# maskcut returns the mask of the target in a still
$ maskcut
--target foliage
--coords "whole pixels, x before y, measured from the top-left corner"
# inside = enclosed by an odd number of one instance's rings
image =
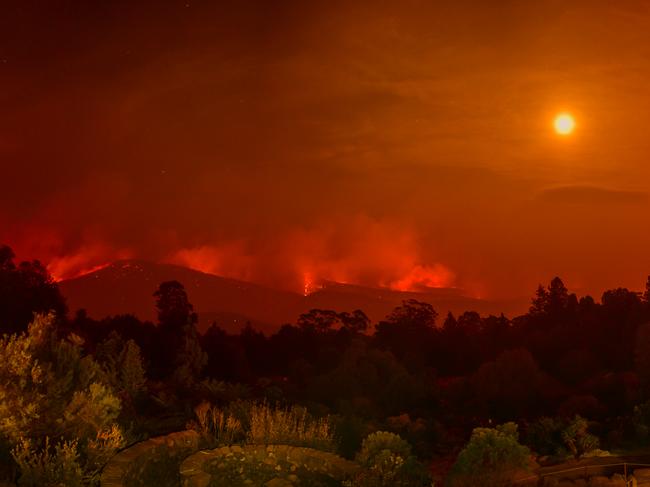
[[[324,333],[334,329],[342,329],[354,333],[362,333],[366,331],[369,325],[370,320],[364,312],[360,310],[356,310],[351,313],[345,312],[337,312],[332,310],[312,309],[307,313],[301,314],[297,322],[298,326],[305,331],[319,333]]]
[[[290,456],[283,455],[271,448],[250,450],[235,447],[229,449],[228,453],[220,457],[217,461],[212,461],[205,469],[212,475],[209,487],[238,487],[262,485],[290,485],[295,484],[316,487],[330,487],[340,486],[342,480],[339,472],[330,471],[328,458],[319,459],[320,452],[312,451],[307,455],[301,452],[294,451]]]
[[[78,337],[72,336],[63,341],[56,337],[52,316],[37,316],[26,334],[7,336],[0,340],[0,434],[15,448],[19,448],[14,458],[33,470],[58,459],[70,459],[68,453],[73,441],[79,457],[74,459],[84,468],[87,475],[93,475],[113,451],[123,445],[123,439],[116,422],[121,409],[120,401],[113,392],[101,367],[89,356],[83,354]],[[52,454],[49,443],[43,443],[48,438],[62,438],[66,448],[55,446]],[[25,450],[36,452],[34,463],[26,462]]]
[[[397,434],[383,431],[378,431],[365,438],[362,444],[361,450],[357,456],[357,460],[360,464],[368,466],[375,464],[375,457],[387,451],[404,459],[408,458],[411,454],[411,446]]]
[[[411,446],[397,434],[383,431],[379,431],[369,435],[363,441],[361,450],[357,456],[357,460],[364,468],[355,478],[346,485],[362,487],[417,486],[431,485],[430,475],[411,453]]]
[[[89,439],[85,448],[85,456],[86,460],[84,466],[86,477],[94,477],[99,474],[103,467],[114,454],[126,445],[126,440],[120,428],[116,425],[112,425],[110,428],[98,431],[94,439]]]
[[[538,453],[542,455],[554,455],[563,456],[569,453],[576,458],[591,456],[599,448],[599,439],[588,432],[588,421],[576,414],[573,419],[553,418],[545,417],[541,418],[529,426],[526,437],[527,443]],[[643,410],[639,409],[639,415]]]
[[[160,284],[154,295],[158,312],[160,334],[155,363],[161,376],[165,378],[172,376],[173,381],[178,388],[191,388],[199,380],[201,372],[208,362],[208,357],[201,347],[196,327],[198,316],[194,311],[183,285],[177,281],[168,281]]]
[[[336,431],[335,436],[338,442],[338,452],[345,458],[352,459],[360,449],[363,441],[367,426],[365,421],[357,415],[346,415],[341,417],[336,417]]]
[[[634,407],[632,419],[632,422],[635,434],[639,440],[647,440],[650,435],[650,400]]]
[[[76,441],[62,441],[51,446],[49,437],[46,437],[42,448],[36,448],[29,439],[21,439],[12,451],[12,455],[20,469],[19,485],[26,487],[44,487],[51,486],[82,487],[82,470],[79,463],[79,457]]]
[[[310,447],[326,451],[330,451],[334,449],[333,429],[329,417],[320,418],[318,419],[311,417],[305,408],[297,406],[286,408],[273,407],[266,403],[252,404],[250,411],[250,423],[247,435],[247,442],[253,444],[283,444]]]
[[[419,376],[410,373],[392,353],[368,347],[363,343],[354,343],[343,352],[336,367],[321,375],[315,377],[307,384],[310,397],[331,407],[338,407],[346,414],[371,414],[377,411],[383,412],[382,416],[400,413],[422,403],[428,398],[429,392]],[[362,409],[359,404],[366,404],[368,408]]]
[[[177,281],[167,281],[160,284],[154,295],[156,302],[156,306],[158,313],[158,318],[161,328],[175,334],[187,324],[195,324],[198,318],[189,300],[183,285]]]
[[[635,349],[635,363],[636,369],[642,388],[642,392],[646,398],[650,398],[650,323],[647,323],[640,326],[637,331]]]
[[[524,349],[518,349],[504,352],[494,361],[483,364],[473,376],[472,381],[478,397],[492,417],[505,418],[524,413],[528,411],[536,405],[540,395],[542,374],[530,352]]]
[[[535,297],[532,302],[530,313],[533,316],[549,315],[555,317],[564,312],[569,307],[571,303],[576,301],[576,295],[570,295],[562,280],[558,277],[554,277],[548,287],[539,286]]]
[[[537,453],[541,455],[560,455],[564,452],[566,454],[564,442],[562,436],[562,432],[565,426],[564,421],[557,418],[543,417],[529,425],[526,436],[526,443]]]
[[[142,353],[139,346],[133,339],[125,340],[113,329],[108,337],[98,345],[95,354],[95,358],[101,365],[112,387],[118,392],[127,396],[132,399],[140,392],[144,390],[147,379]]]
[[[197,391],[201,398],[209,402],[221,404],[249,398],[252,395],[250,389],[247,385],[239,383],[232,383],[221,381],[212,378],[208,378],[203,380],[198,384]]]
[[[221,445],[228,445],[234,443],[242,438],[243,432],[241,422],[229,413],[223,411],[207,402],[203,402],[195,408],[195,413],[197,420],[198,431],[212,444]]]
[[[597,437],[587,432],[589,425],[586,419],[576,415],[565,428],[562,433],[562,438],[568,450],[573,454],[575,458],[579,458],[592,451],[598,449],[599,445],[599,441]]]
[[[507,423],[493,428],[475,428],[468,443],[460,453],[451,471],[448,479],[451,486],[466,486],[481,485],[487,487],[502,487],[508,484],[513,471],[527,468],[530,455],[529,449],[518,442],[517,424]]]
[[[118,398],[114,396],[108,388],[100,383],[91,383],[87,390],[75,391],[70,401],[63,412],[63,421],[69,431],[73,431],[75,436],[79,438],[89,437],[113,425],[120,411],[120,402]]]
[[[15,263],[13,251],[8,246],[0,245],[0,334],[7,333],[17,333],[26,331],[28,325],[33,319],[34,313],[46,313],[53,311],[59,316],[64,316],[67,310],[64,300],[55,282],[48,272],[45,266],[38,261]]]
[[[121,385],[124,391],[132,397],[144,389],[146,381],[146,373],[140,348],[133,340],[128,340],[120,355],[121,368],[120,373]]]
[[[181,344],[176,353],[175,363],[176,367],[173,373],[173,381],[178,385],[190,385],[197,381],[208,360],[207,354],[203,350],[200,344],[197,331],[194,324],[188,324],[183,327],[183,334],[181,338]]]

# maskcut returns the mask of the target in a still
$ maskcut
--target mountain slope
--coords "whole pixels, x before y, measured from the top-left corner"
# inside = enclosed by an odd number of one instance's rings
[[[104,268],[86,275],[59,283],[61,290],[71,310],[85,308],[91,317],[100,318],[109,315],[132,313],[142,319],[155,320],[155,313],[153,293],[162,281],[177,280],[185,286],[190,300],[199,314],[199,328],[204,331],[213,320],[226,329],[237,332],[248,320],[257,328],[267,332],[272,332],[284,323],[292,323],[302,313],[314,308],[348,311],[361,308],[375,323],[406,299],[415,299],[431,303],[443,317],[449,310],[457,314],[467,310],[496,314],[503,312],[510,316],[526,311],[528,300],[513,300],[509,302],[492,302],[465,297],[456,289],[429,289],[422,292],[405,292],[323,281],[317,291],[305,296],[295,293],[277,290],[246,282],[212,275],[179,266],[134,260],[116,262]]]
[[[71,310],[85,308],[91,316],[95,318],[124,313],[132,313],[142,319],[155,320],[155,306],[153,294],[162,281],[177,280],[183,284],[195,309],[199,314],[201,329],[205,329],[213,319],[226,328],[238,328],[247,321],[251,321],[256,327],[267,330],[274,328],[280,323],[293,321],[302,299],[301,295],[271,289],[245,282],[204,273],[176,265],[150,263],[145,261],[129,260],[116,262],[102,269],[77,278],[61,282],[60,287]]]

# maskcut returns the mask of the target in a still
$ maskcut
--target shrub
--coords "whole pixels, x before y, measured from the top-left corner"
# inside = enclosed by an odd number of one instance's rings
[[[243,431],[240,421],[233,416],[206,402],[204,402],[195,408],[198,430],[209,443],[220,445],[228,445],[233,443],[237,440],[241,439]]]
[[[251,396],[251,392],[248,386],[244,384],[224,382],[212,378],[208,378],[201,381],[197,388],[197,394],[203,399],[209,402],[219,404],[229,403],[234,401],[243,399]]]
[[[86,461],[84,465],[84,469],[87,476],[93,477],[99,474],[103,467],[117,451],[126,445],[126,441],[120,428],[114,424],[110,428],[99,431],[94,439],[89,439],[84,450]]]
[[[360,450],[365,432],[367,427],[366,422],[357,416],[347,415],[342,417],[338,417],[336,423],[336,436],[338,443],[338,451],[344,458],[353,459],[356,453]]]
[[[448,484],[455,487],[481,485],[485,487],[502,487],[508,485],[513,472],[518,469],[527,469],[529,460],[530,450],[518,442],[517,424],[507,423],[493,428],[475,428],[469,442],[460,453],[448,477]]]
[[[634,406],[634,413],[632,419],[632,423],[635,434],[639,440],[647,440],[650,435],[650,401]]]
[[[562,433],[562,438],[568,450],[577,458],[584,456],[594,450],[598,449],[599,445],[599,441],[597,437],[589,433],[588,432],[588,421],[577,414],[572,421],[567,426]]]
[[[54,486],[79,487],[83,486],[82,477],[82,470],[79,463],[79,457],[77,449],[77,443],[73,441],[67,442],[63,441],[52,446],[47,436],[42,449],[35,448],[29,440],[25,439],[20,441],[12,451],[12,455],[20,469],[19,485],[27,487],[45,487]]]
[[[253,444],[284,444],[296,446],[304,446],[329,451],[334,449],[334,440],[329,416],[317,419],[311,417],[305,408],[297,406],[285,409],[272,407],[265,403],[251,405],[250,411],[250,424],[246,442]]]
[[[431,485],[431,479],[429,474],[422,464],[411,454],[411,446],[399,436],[389,432],[380,431],[371,434],[363,441],[361,450],[356,459],[365,468],[352,480],[344,485],[357,487],[420,486]]]
[[[529,425],[526,436],[526,443],[537,453],[541,455],[557,455],[566,454],[564,443],[562,436],[562,432],[564,425],[563,421],[555,418],[543,417]]]
[[[277,450],[272,447],[265,447],[260,446],[243,448],[234,447],[229,449],[221,455],[205,464],[204,471],[211,474],[210,487],[241,487],[271,485],[283,486],[300,485],[315,487],[331,487],[340,486],[342,480],[349,477],[347,473],[332,465],[331,455],[317,451],[292,451],[290,455],[283,452],[281,447]]]
[[[375,464],[376,457],[380,455],[385,456],[384,452],[388,452],[404,459],[408,458],[411,454],[411,446],[397,434],[383,431],[379,431],[371,434],[363,441],[361,450],[356,460],[361,464],[369,467]]]
[[[53,316],[37,316],[26,333],[0,338],[0,435],[16,453],[12,456],[23,470],[21,478],[29,479],[37,475],[44,475],[48,478],[61,473],[50,465],[59,463],[70,464],[73,444],[76,464],[81,466],[87,476],[93,476],[101,467],[101,463],[124,443],[116,421],[121,409],[121,403],[109,385],[109,381],[102,369],[91,356],[83,354],[79,337],[72,335],[63,340],[57,338]],[[61,443],[51,446],[47,438],[61,438]],[[29,461],[28,452],[36,455]]]

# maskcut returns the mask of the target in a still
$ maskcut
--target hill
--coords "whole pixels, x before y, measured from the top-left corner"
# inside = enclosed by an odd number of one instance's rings
[[[313,308],[332,309],[339,311],[364,310],[373,321],[380,320],[405,299],[416,299],[431,303],[443,316],[448,310],[457,313],[472,309],[483,314],[503,312],[507,314],[524,312],[528,301],[494,302],[469,298],[456,289],[428,289],[422,292],[406,292],[323,281],[316,291],[306,296],[300,294],[274,289],[243,281],[212,275],[176,265],[160,264],[139,260],[125,260],[115,262],[101,269],[77,278],[60,282],[60,287],[72,312],[83,307],[94,319],[110,315],[132,313],[142,319],[155,320],[154,300],[152,296],[158,285],[163,281],[176,280],[184,285],[199,317],[199,327],[204,331],[213,320],[228,331],[236,331],[250,321],[253,326],[266,332],[272,332],[284,323],[294,322],[299,315]]]

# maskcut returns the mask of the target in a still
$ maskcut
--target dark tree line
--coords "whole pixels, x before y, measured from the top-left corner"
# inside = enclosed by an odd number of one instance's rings
[[[343,416],[350,438],[360,438],[364,424],[395,422],[408,431],[414,444],[436,444],[439,449],[476,425],[494,420],[532,421],[541,416],[571,417],[577,413],[607,424],[615,418],[634,415],[634,408],[650,397],[650,306],[650,279],[643,294],[620,288],[605,292],[600,301],[570,293],[558,277],[538,288],[528,313],[513,319],[502,316],[481,316],[473,311],[441,317],[430,304],[409,299],[374,326],[361,309],[348,312],[314,309],[267,337],[249,325],[232,335],[213,323],[202,336],[196,331],[197,315],[181,282],[162,282],[151,298],[159,313],[156,324],[128,315],[91,319],[83,310],[68,319],[65,302],[44,267],[38,262],[15,264],[10,249],[0,248],[0,326],[3,334],[24,331],[34,312],[56,311],[61,335],[75,333],[92,353],[113,337],[134,341],[142,351],[149,380],[157,384],[149,390],[167,390],[191,403],[223,393],[223,383],[242,384],[232,396],[261,396],[276,401],[296,402]],[[155,399],[141,407],[155,409]]]

